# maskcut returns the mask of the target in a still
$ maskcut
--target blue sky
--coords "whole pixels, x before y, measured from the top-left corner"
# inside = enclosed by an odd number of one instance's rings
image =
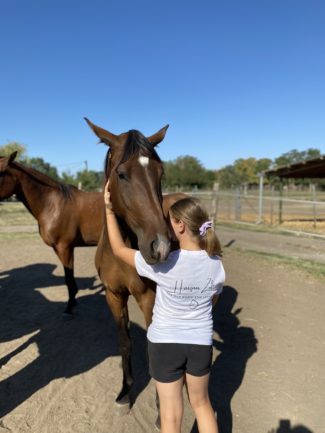
[[[163,0],[117,0],[63,0],[0,0],[0,146],[14,140],[26,144],[29,157],[39,157],[63,170],[75,171],[83,168],[86,160],[90,169],[101,170],[106,152],[105,146],[96,144],[97,140],[84,121],[83,116],[116,134],[132,129],[138,129],[149,136],[168,123],[170,127],[157,152],[163,160],[173,160],[179,156],[190,155],[197,157],[206,168],[218,169],[242,157],[274,158],[292,149],[305,150],[311,146],[325,152],[325,2],[321,0]]]

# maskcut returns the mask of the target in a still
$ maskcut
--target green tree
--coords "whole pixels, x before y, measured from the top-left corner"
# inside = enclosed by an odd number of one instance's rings
[[[67,184],[73,185],[77,187],[77,181],[74,175],[72,174],[68,171],[64,172],[63,172],[60,177],[62,181],[63,182]]]
[[[310,148],[304,151],[299,151],[295,149],[289,151],[281,155],[277,158],[275,160],[275,165],[279,167],[281,166],[285,166],[304,161],[311,159],[317,158],[322,155],[321,154],[320,150],[314,148]]]
[[[57,170],[57,168],[48,163],[43,160],[43,158],[38,157],[34,157],[32,158],[27,158],[25,162],[31,167],[38,171],[43,173],[53,179],[58,180],[60,179]]]
[[[233,165],[229,165],[217,171],[217,179],[219,183],[221,188],[231,188],[240,186],[245,185],[254,185],[259,183],[259,174],[264,171],[268,169],[272,165],[272,160],[264,158],[258,160],[251,157],[246,159],[239,159],[235,161]]]
[[[85,191],[99,191],[103,186],[104,177],[104,173],[91,170],[83,170],[76,173],[76,179],[77,185],[81,184],[81,189]]]
[[[206,170],[205,176],[206,182],[206,187],[210,189],[213,188],[213,187],[215,183],[217,178],[216,175],[216,170]]]
[[[258,174],[270,169],[270,168],[272,164],[272,160],[267,158],[263,158],[256,161],[256,174]]]
[[[16,158],[17,160],[24,161],[26,158],[26,146],[20,143],[16,142],[9,142],[8,144],[0,146],[0,156],[8,156],[12,153],[16,151],[18,152],[18,154]]]
[[[216,176],[218,182],[221,188],[223,188],[227,189],[239,186],[242,184],[242,179],[240,173],[235,169],[234,165],[228,165],[217,171]]]
[[[168,161],[164,163],[164,175],[162,181],[162,185],[164,189],[167,188],[173,188],[180,187],[181,185],[181,179],[179,171],[174,161]]]
[[[204,186],[205,182],[204,178],[205,172],[204,168],[197,158],[190,156],[183,156],[177,158],[175,162],[180,174],[182,186],[186,188],[192,188],[196,187],[200,188]]]
[[[238,179],[240,180],[240,184],[251,184],[256,183],[256,159],[251,157],[251,158],[244,159],[240,159],[236,160],[234,164],[234,168],[238,175]]]
[[[182,156],[173,161],[169,161],[164,163],[165,176],[163,182],[163,187],[179,188],[184,189],[192,189],[196,187],[200,189],[210,187],[212,186],[214,179],[214,173],[205,169],[200,161],[196,157],[185,155],[187,156]]]

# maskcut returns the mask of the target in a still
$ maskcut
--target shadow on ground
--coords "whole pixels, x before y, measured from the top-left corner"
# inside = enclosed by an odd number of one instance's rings
[[[218,421],[219,433],[232,433],[233,427],[233,420],[231,406],[231,402],[234,395],[241,385],[244,377],[247,363],[249,359],[257,350],[257,342],[254,332],[252,328],[240,326],[240,321],[238,317],[242,309],[232,310],[234,309],[238,294],[235,288],[226,285],[214,310],[214,329],[220,338],[213,341],[214,347],[220,352],[213,364],[211,372],[209,387],[209,392],[212,405],[218,417]],[[196,423],[192,427],[191,433],[197,433],[198,431]]]
[[[5,271],[0,274],[0,343],[22,338],[23,342],[10,353],[3,354],[0,360],[0,368],[7,364],[33,343],[37,344],[38,354],[37,358],[14,374],[0,381],[0,418],[12,411],[20,404],[54,379],[72,377],[89,370],[111,356],[118,356],[116,325],[106,303],[105,297],[99,291],[79,298],[74,319],[66,321],[61,317],[66,302],[52,302],[45,298],[37,289],[64,285],[64,278],[53,275],[54,265],[43,263]],[[134,401],[149,382],[146,353],[146,331],[135,324],[131,324],[131,335],[133,347],[133,366],[135,381],[131,397]],[[76,279],[79,288],[91,288],[95,281],[95,277]]]
[[[302,425],[291,426],[291,424],[290,420],[285,419],[279,421],[279,426],[275,429],[273,429],[266,433],[313,433],[311,430],[306,427]]]

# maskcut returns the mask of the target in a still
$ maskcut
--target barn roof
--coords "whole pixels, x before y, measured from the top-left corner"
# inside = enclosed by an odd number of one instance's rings
[[[278,167],[278,168],[265,171],[264,174],[269,177],[276,176],[282,178],[325,178],[325,155],[320,156],[320,157],[292,164],[285,166]]]

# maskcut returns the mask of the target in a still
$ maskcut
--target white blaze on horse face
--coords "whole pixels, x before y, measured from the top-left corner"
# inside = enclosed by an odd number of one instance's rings
[[[140,156],[138,159],[139,163],[144,167],[146,168],[148,166],[149,162],[149,158],[144,156]]]

